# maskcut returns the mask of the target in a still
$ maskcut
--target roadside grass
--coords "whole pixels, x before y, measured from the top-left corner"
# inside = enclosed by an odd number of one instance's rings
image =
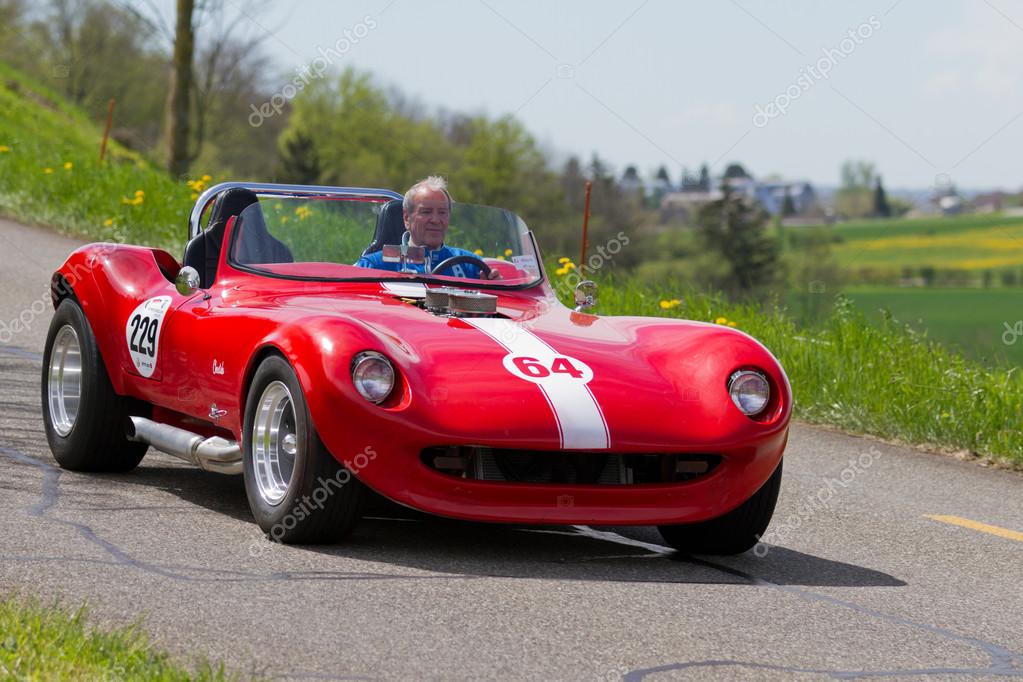
[[[164,247],[178,254],[183,248],[186,232],[185,220],[191,208],[194,189],[186,184],[187,179],[176,180],[141,157],[111,141],[104,164],[98,162],[102,131],[63,99],[0,63],[0,190],[0,212],[23,222],[47,225],[73,235],[97,241],[132,242]]]
[[[1015,468],[1023,467],[1023,430],[1017,428],[1023,419],[1023,376],[1014,368],[990,368],[950,350],[890,316],[873,325],[847,298],[839,296],[832,315],[811,326],[799,327],[782,307],[734,304],[717,295],[696,292],[667,282],[641,282],[632,278],[602,278],[595,311],[602,315],[637,315],[675,317],[708,322],[730,322],[767,346],[783,365],[793,386],[796,417],[807,422],[831,425],[853,432],[948,450],[965,450]],[[566,304],[571,287],[562,287]]]
[[[206,662],[200,662],[195,669],[188,669],[153,647],[147,636],[135,627],[112,630],[103,630],[87,626],[85,609],[70,610],[59,607],[44,607],[35,602],[27,602],[8,598],[0,600],[0,679],[137,680],[184,681],[188,680],[215,681],[234,679],[226,674],[222,666],[214,667]]]

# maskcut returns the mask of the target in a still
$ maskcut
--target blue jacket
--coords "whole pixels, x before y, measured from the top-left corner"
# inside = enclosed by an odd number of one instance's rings
[[[356,267],[372,268],[398,272],[401,263],[393,262],[384,262],[382,251],[377,251],[372,253],[363,255],[356,263]],[[428,252],[432,268],[449,258],[460,255],[466,255],[478,258],[473,252],[463,249],[443,245],[439,249]],[[445,269],[441,275],[465,278],[480,278],[480,270],[478,266],[467,263],[461,263]],[[423,265],[415,264],[408,264],[408,267],[420,273],[425,274],[425,269]]]

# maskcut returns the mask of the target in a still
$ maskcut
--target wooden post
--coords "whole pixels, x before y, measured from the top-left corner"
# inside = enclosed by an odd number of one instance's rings
[[[592,182],[588,181],[585,184],[585,196],[581,248],[580,259],[578,265],[578,270],[581,276],[585,266],[586,255],[588,248],[588,222],[590,214],[590,203],[592,186]]]
[[[101,165],[104,160],[105,154],[107,147],[110,130],[111,130],[113,113],[115,105],[115,99],[111,98],[109,103],[104,133],[102,141],[99,159]]]

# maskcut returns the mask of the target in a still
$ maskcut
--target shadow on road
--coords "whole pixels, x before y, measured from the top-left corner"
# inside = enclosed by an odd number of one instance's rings
[[[654,528],[603,528],[621,537],[621,542],[584,535],[571,528],[552,526],[525,526],[478,523],[445,519],[409,510],[375,496],[367,503],[366,516],[346,543],[330,546],[304,546],[303,551],[438,572],[491,577],[637,582],[749,584],[749,575],[780,585],[868,587],[898,587],[907,584],[883,572],[773,546],[762,558],[749,553],[736,557],[718,557],[708,563],[683,555],[625,543],[663,544]],[[173,466],[162,466],[153,460],[120,480],[158,488],[193,504],[247,523],[253,523],[241,479]]]

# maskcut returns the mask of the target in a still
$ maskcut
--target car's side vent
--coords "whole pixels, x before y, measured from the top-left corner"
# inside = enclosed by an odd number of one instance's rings
[[[720,463],[720,456],[711,454],[624,454],[595,451],[544,451],[490,448],[479,446],[441,446],[424,449],[421,454],[424,464],[442,473],[464,479],[538,484],[595,485],[624,485],[686,482],[708,474]]]

